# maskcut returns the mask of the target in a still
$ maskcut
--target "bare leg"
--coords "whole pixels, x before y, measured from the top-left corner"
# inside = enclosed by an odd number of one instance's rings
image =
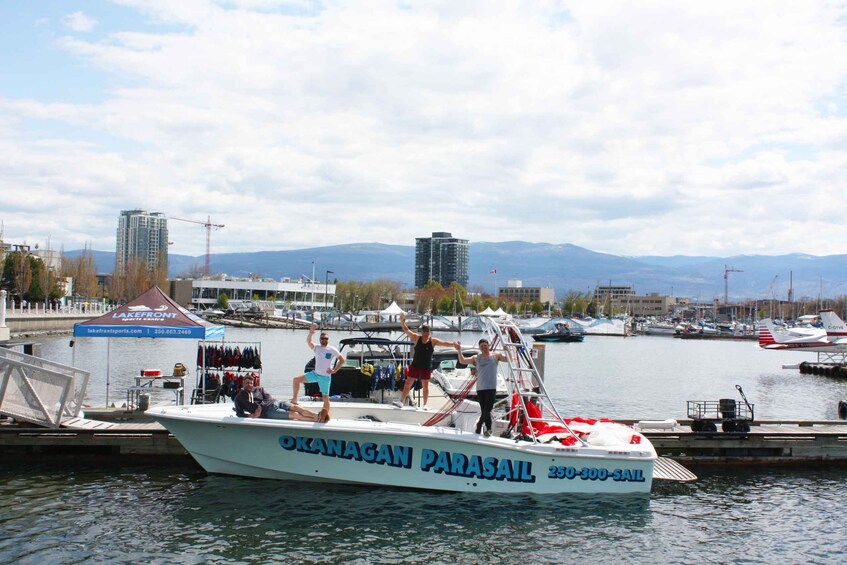
[[[292,419],[316,420],[318,415],[314,412],[298,405],[291,405],[290,411]],[[302,418],[298,418],[294,416],[302,416]]]
[[[428,403],[429,390],[429,384],[430,380],[428,379],[423,379],[422,381],[423,393],[423,403],[425,407]]]
[[[305,383],[306,379],[304,374],[302,374],[293,378],[293,387],[292,404],[297,404],[298,400],[299,390],[301,383]]]
[[[414,383],[416,379],[409,377],[406,378],[401,398],[401,404],[404,404],[409,395],[409,392]]]

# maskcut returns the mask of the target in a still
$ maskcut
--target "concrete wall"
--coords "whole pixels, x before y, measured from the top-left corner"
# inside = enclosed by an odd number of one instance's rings
[[[75,323],[83,322],[98,316],[94,315],[57,315],[51,316],[47,315],[11,316],[7,315],[6,322],[12,336],[32,333],[55,332],[72,332]]]

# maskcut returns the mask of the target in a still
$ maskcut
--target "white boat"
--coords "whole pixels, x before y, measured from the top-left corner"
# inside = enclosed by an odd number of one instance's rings
[[[432,371],[432,381],[441,388],[445,395],[454,399],[468,398],[472,400],[476,400],[476,386],[475,377],[470,367],[466,366],[457,366],[457,362],[450,360],[441,361],[438,368]],[[495,398],[500,399],[508,397],[509,391],[506,380],[502,374],[498,374]]]
[[[593,335],[618,336],[624,336],[628,335],[628,322],[619,318],[588,318],[578,319],[574,318],[569,321],[576,325],[573,327],[581,328],[583,333]]]
[[[644,325],[643,332],[647,335],[672,336],[683,331],[684,328],[675,322],[652,322]]]
[[[327,423],[237,418],[229,405],[204,405],[151,408],[147,413],[168,428],[206,471],[250,477],[389,486],[464,492],[532,493],[649,493],[658,455],[649,440],[631,427],[607,422],[568,422],[561,418],[546,393],[519,330],[512,322],[488,322],[493,349],[507,352],[507,381],[511,397],[495,413],[491,437],[470,432],[478,416],[478,405],[465,400],[438,412],[365,403],[332,403],[332,419]]]

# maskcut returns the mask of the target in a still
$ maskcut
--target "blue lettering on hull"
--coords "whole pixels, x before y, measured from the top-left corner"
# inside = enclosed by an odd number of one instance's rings
[[[499,460],[493,457],[483,458],[477,455],[469,456],[462,453],[454,453],[446,451],[436,451],[429,449],[423,449],[421,453],[421,462],[420,467],[422,471],[469,478],[516,482],[534,483],[536,478],[532,473],[532,463],[528,461],[505,459]]]
[[[420,470],[424,472],[487,480],[532,483],[536,482],[536,478],[532,471],[532,463],[524,460],[501,459],[476,455],[471,456],[461,453],[423,449],[421,453]],[[279,437],[279,445],[284,450],[328,457],[339,458],[392,467],[410,469],[412,465],[413,449],[408,446],[328,439],[284,435]]]
[[[549,466],[547,477],[551,479],[565,479],[570,480],[577,479],[595,481],[603,481],[610,480],[618,482],[646,482],[641,469],[618,469],[610,470],[605,468],[585,467],[579,469],[569,466]]]
[[[403,468],[411,468],[413,451],[411,447],[386,444],[363,443],[333,439],[312,438],[301,436],[280,436],[279,443],[282,448],[287,451],[294,451],[316,455],[360,461],[368,463]]]

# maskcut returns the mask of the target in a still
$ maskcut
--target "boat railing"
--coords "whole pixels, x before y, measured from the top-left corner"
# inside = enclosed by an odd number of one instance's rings
[[[531,353],[517,325],[511,320],[500,321],[488,318],[486,323],[492,351],[502,351],[507,357],[507,371],[506,379],[511,405],[508,411],[509,421],[514,423],[520,433],[521,421],[526,422],[531,440],[535,443],[539,443],[538,424],[550,424],[562,427],[583,446],[588,444],[576,434],[564,420],[551,400],[547,392]]]

